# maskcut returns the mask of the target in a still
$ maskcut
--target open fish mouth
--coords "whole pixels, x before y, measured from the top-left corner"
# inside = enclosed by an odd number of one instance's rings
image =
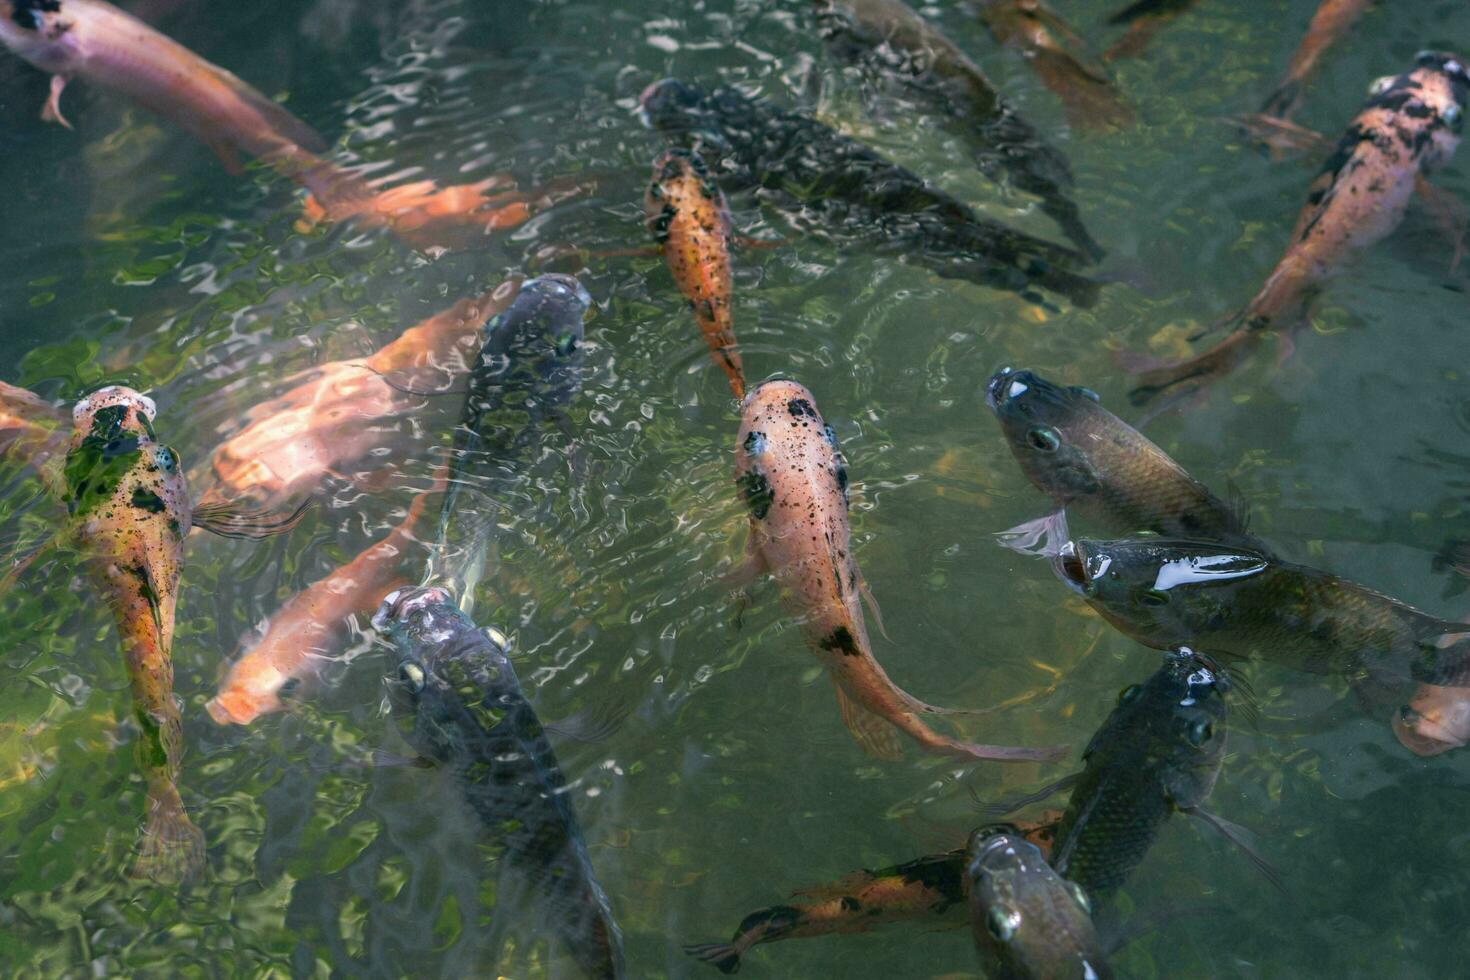
[[[1018,371],[1008,366],[1002,368],[992,376],[986,387],[986,404],[993,410],[998,410],[1011,398],[1023,394],[1029,388],[1025,383],[1017,378]]]
[[[430,606],[443,604],[454,605],[454,599],[446,589],[437,586],[397,589],[384,597],[377,611],[371,619],[372,626],[379,631],[387,629],[391,624],[404,618],[413,612]]]
[[[1072,541],[1067,541],[1060,547],[1052,558],[1053,569],[1060,580],[1070,589],[1080,595],[1087,595],[1091,587],[1091,577],[1088,570],[1086,558],[1079,545]]]

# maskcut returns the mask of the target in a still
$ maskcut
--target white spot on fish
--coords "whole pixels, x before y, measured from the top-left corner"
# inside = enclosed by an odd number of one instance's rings
[[[1012,381],[1007,390],[1007,399],[1019,397],[1029,390],[1029,386],[1019,381]]]
[[[1221,555],[1199,556],[1168,561],[1161,564],[1153,589],[1164,591],[1180,585],[1206,583],[1230,580],[1252,576],[1266,570],[1267,562],[1237,555]]]

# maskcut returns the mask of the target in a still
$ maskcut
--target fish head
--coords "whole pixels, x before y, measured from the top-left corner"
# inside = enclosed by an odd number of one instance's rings
[[[1269,560],[1257,552],[1205,542],[1181,541],[1145,536],[1113,541],[1075,540],[1064,544],[1051,562],[1058,578],[1125,633],[1158,648],[1172,648],[1191,642],[1197,633],[1219,619],[1235,599],[1238,584],[1268,570]]]
[[[76,447],[84,441],[93,441],[104,444],[128,437],[155,439],[152,424],[158,411],[152,399],[127,386],[109,386],[97,390],[79,400],[72,409],[73,427],[72,446]]]
[[[1088,454],[1093,435],[1111,423],[1123,424],[1102,407],[1097,393],[1079,386],[1060,386],[1030,371],[1005,368],[995,374],[987,384],[986,401],[999,422],[1010,449],[1027,476],[1038,489],[1062,503],[1096,492],[1101,480]]]
[[[1046,861],[1040,850],[1008,825],[978,828],[971,836],[967,848],[965,872],[972,927],[977,950],[990,975],[1072,978],[1111,977],[1104,947],[1091,920],[1091,902],[1082,887],[1059,876]]]
[[[385,596],[371,623],[391,643],[396,661],[394,673],[386,680],[387,696],[395,714],[409,724],[405,734],[416,748],[432,758],[444,758],[453,747],[448,740],[464,732],[468,723],[492,728],[504,714],[503,703],[508,696],[519,695],[519,687],[506,654],[511,643],[498,629],[481,630],[456,604],[448,589],[434,586],[398,589]]]
[[[713,217],[728,227],[728,205],[699,153],[693,149],[673,148],[664,152],[655,160],[651,179],[645,195],[644,208],[646,223],[654,238],[661,244],[667,239],[669,222],[678,210],[704,206],[713,210]]]
[[[765,381],[750,389],[742,402],[742,418],[735,449],[737,482],[755,520],[763,520],[774,500],[777,484],[784,473],[810,470],[809,477],[825,471],[831,481],[827,489],[846,506],[848,495],[848,472],[836,435],[823,419],[815,404],[814,396],[806,387],[792,380],[778,378]]]
[[[639,96],[639,113],[644,125],[660,132],[684,132],[697,128],[699,118],[704,114],[705,93],[702,89],[670,77],[648,85]]]
[[[1470,71],[1459,57],[1449,52],[1423,51],[1416,56],[1416,67],[1402,74],[1376,79],[1370,88],[1364,111],[1377,109],[1391,114],[1392,130],[1423,171],[1431,170],[1445,163],[1457,149],[1463,127],[1463,118],[1470,96]]]
[[[536,410],[548,403],[569,400],[579,383],[586,322],[593,305],[590,294],[575,277],[563,274],[547,274],[525,281],[508,307],[490,320],[485,329],[485,338],[471,384],[473,396],[481,401],[480,410],[495,408],[498,392],[514,388],[532,393],[526,408]]]
[[[67,44],[71,23],[67,12],[63,11],[61,0],[0,0],[0,40],[17,55],[43,70],[55,72],[63,69],[74,57]]]
[[[1470,743],[1470,688],[1440,686],[1421,684],[1410,703],[1397,710],[1393,719],[1393,730],[1400,743],[1419,756],[1438,755]]]

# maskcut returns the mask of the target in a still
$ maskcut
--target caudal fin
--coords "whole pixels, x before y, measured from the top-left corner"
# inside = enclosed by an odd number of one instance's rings
[[[1243,362],[1259,342],[1261,331],[1244,326],[1238,327],[1222,340],[1205,352],[1186,359],[1145,368],[1136,373],[1137,384],[1129,393],[1130,402],[1141,406],[1171,389],[1183,394],[1199,389],[1227,375]]]
[[[205,842],[203,833],[191,822],[175,789],[171,785],[157,793],[150,789],[147,801],[148,811],[139,845],[139,852],[129,873],[134,877],[165,883],[176,883],[189,881],[199,876],[205,867]]]
[[[741,951],[731,943],[713,943],[690,945],[682,947],[685,953],[713,966],[725,974],[733,974],[739,971],[741,964]]]

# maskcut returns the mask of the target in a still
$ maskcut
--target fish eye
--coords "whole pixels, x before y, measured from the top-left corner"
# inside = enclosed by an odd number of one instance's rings
[[[403,663],[399,669],[399,679],[411,692],[416,694],[423,690],[425,682],[425,674],[421,666],[415,663]]]
[[[1368,92],[1372,96],[1380,95],[1392,88],[1397,79],[1396,76],[1389,75],[1383,76],[1375,80],[1370,84]]]
[[[562,334],[556,340],[555,349],[557,354],[561,356],[567,356],[577,349],[577,338],[572,334]]]
[[[1209,741],[1213,734],[1213,723],[1202,719],[1191,724],[1187,731],[1187,738],[1191,745],[1199,747]]]
[[[1118,698],[1118,703],[1120,706],[1133,702],[1141,693],[1142,689],[1140,685],[1135,684],[1127,687],[1122,690]]]
[[[1074,898],[1085,913],[1091,915],[1091,903],[1084,889],[1078,884],[1074,882],[1068,882],[1069,886]]]
[[[1443,117],[1447,125],[1452,132],[1458,133],[1462,130],[1463,116],[1463,109],[1458,105],[1451,105],[1444,110]]]
[[[1021,916],[1019,912],[1012,909],[993,908],[987,918],[987,929],[994,938],[1003,943],[1008,942],[1015,933],[1021,922]]]
[[[1169,602],[1169,596],[1167,592],[1155,589],[1150,589],[1140,593],[1139,599],[1144,605],[1156,608],[1166,606]]]
[[[1026,437],[1029,445],[1040,452],[1050,453],[1055,452],[1060,448],[1061,442],[1059,435],[1056,429],[1049,427],[1037,427],[1029,430]]]

